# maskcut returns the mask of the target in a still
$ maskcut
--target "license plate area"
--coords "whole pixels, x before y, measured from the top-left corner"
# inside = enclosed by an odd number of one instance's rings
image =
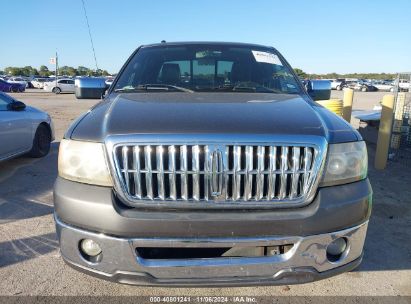
[[[168,260],[195,259],[211,259],[228,258],[267,257],[278,256],[287,253],[293,246],[293,244],[283,244],[285,245],[265,246],[246,246],[224,247],[145,247],[140,247],[136,248],[136,253],[138,257],[147,260]]]

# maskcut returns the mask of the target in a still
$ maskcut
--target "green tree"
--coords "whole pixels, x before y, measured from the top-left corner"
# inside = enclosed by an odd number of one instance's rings
[[[59,68],[59,74],[61,75],[72,76],[76,76],[77,74],[77,70],[75,68],[68,66],[64,66]]]
[[[39,75],[43,77],[47,77],[54,74],[56,71],[50,71],[46,65],[42,65],[37,69],[31,66],[19,67],[6,67],[0,74],[6,74],[10,76],[28,76]],[[83,76],[107,76],[111,74],[108,71],[103,69],[93,70],[83,66],[79,66],[77,69],[73,67],[69,66],[63,66],[58,68],[58,74],[61,75],[71,76],[73,77],[78,75]]]
[[[63,67],[59,67],[58,70],[58,74],[61,75],[68,75],[68,68],[70,67],[66,66],[61,66]]]
[[[22,68],[14,67],[7,67],[5,68],[5,72],[7,75],[14,76],[18,76],[23,74],[23,70]]]
[[[26,66],[22,68],[22,73],[23,71],[22,75],[27,76],[39,75],[38,74],[38,73],[37,69],[30,66]]]
[[[77,70],[73,67],[68,67],[67,71],[67,75],[71,76],[73,77],[77,75]]]
[[[105,70],[99,69],[97,70],[92,72],[92,75],[95,76],[107,76],[110,74]]]
[[[51,76],[51,74],[47,66],[43,65],[41,67],[40,65],[39,71],[39,75],[44,77],[48,77],[50,74]]]
[[[298,68],[294,68],[294,70],[298,77],[303,78],[307,78],[308,75],[301,69]]]
[[[87,68],[83,66],[78,66],[77,70],[78,74],[78,75],[82,76],[86,76],[90,74],[90,69]]]

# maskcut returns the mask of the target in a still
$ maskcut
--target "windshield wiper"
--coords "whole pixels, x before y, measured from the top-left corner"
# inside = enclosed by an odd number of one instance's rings
[[[114,92],[118,93],[122,93],[125,92],[123,93],[133,92],[142,91],[142,89],[135,88],[130,86],[129,86],[122,88],[118,89],[114,89]]]
[[[147,91],[171,91],[187,92],[191,93],[195,92],[191,90],[186,88],[173,85],[165,84],[142,84],[135,87],[129,86],[119,89],[115,89],[114,92],[122,92],[126,93],[128,92]]]
[[[282,92],[282,91],[269,88],[262,86],[249,86],[238,84],[240,85],[233,85],[225,86],[220,88],[221,90],[225,90],[241,92],[246,92],[265,93],[276,93],[280,94],[285,92]]]

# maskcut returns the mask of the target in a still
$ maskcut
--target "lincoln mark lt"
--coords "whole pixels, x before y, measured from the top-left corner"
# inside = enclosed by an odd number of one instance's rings
[[[352,270],[360,264],[371,209],[372,191],[367,175],[367,155],[366,146],[359,133],[341,118],[316,103],[322,96],[321,83],[313,81],[304,87],[287,62],[275,48],[252,44],[195,42],[191,43],[163,43],[141,46],[131,55],[99,103],[76,120],[68,130],[60,144],[57,179],[54,187],[55,219],[63,260],[77,269],[99,277],[121,283],[145,285],[251,285],[303,283],[325,278]]]

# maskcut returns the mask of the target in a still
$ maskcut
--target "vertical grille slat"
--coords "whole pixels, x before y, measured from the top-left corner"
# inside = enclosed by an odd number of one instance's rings
[[[244,200],[246,201],[250,199],[252,194],[252,177],[253,179],[251,172],[253,169],[253,146],[246,146],[245,152],[246,160],[245,172],[244,193]]]
[[[210,151],[209,146],[205,146],[204,149],[204,172],[205,170],[204,177],[204,182],[203,186],[204,192],[204,200],[208,201],[209,199],[209,184],[211,165],[209,160],[210,158]]]
[[[123,146],[122,149],[122,157],[124,174],[125,178],[125,182],[127,191],[130,191],[130,183],[129,176],[128,159],[128,148],[127,146]]]
[[[283,199],[286,197],[287,181],[287,174],[286,172],[288,168],[288,147],[286,146],[281,148],[281,156],[280,160],[281,164],[280,169],[281,167],[281,173],[280,177],[281,181],[280,184],[280,188],[279,199]]]
[[[163,200],[165,199],[164,180],[164,172],[163,153],[163,146],[157,146],[156,151],[156,159],[157,177],[158,197]]]
[[[234,159],[233,172],[233,180],[232,184],[233,186],[232,195],[232,199],[236,201],[240,199],[241,193],[240,194],[241,188],[241,176],[239,172],[240,172],[241,168],[241,146],[234,146],[233,151],[234,149],[234,156],[233,154]]]
[[[225,199],[227,200],[229,199],[229,195],[228,188],[229,187],[228,180],[229,161],[229,151],[230,149],[228,145],[225,149],[224,154],[225,154],[223,158],[223,168],[226,168],[226,170],[224,170],[224,189],[223,193],[225,193]]]
[[[175,200],[177,199],[176,190],[176,172],[175,174],[176,166],[175,151],[175,147],[176,146],[172,145],[168,147],[168,151],[169,169],[169,180],[170,198],[171,200]]]
[[[257,149],[257,159],[258,157],[257,164],[256,187],[256,189],[255,200],[259,201],[263,198],[264,192],[264,176],[262,172],[264,171],[265,150],[265,146],[258,146]]]
[[[312,152],[310,148],[306,147],[304,149],[304,172],[306,172],[303,177],[303,186],[304,190],[302,191],[307,192],[308,190],[309,182],[311,173],[310,175],[309,171],[311,167],[312,157]]]
[[[272,145],[269,149],[269,166],[268,185],[268,189],[267,200],[272,200],[276,195],[276,176],[275,172],[277,167],[276,165],[277,159],[276,155],[277,153],[277,147],[273,147]]]
[[[151,200],[155,197],[153,197],[152,178],[152,174],[151,155],[152,149],[150,145],[144,147],[145,165],[145,175],[146,181],[145,179],[146,184],[147,198]]]
[[[256,203],[269,205],[271,202],[304,201],[314,186],[321,160],[319,156],[319,150],[314,146],[290,144],[275,145],[241,144],[226,145],[218,144],[160,144],[142,143],[132,144],[115,145],[113,152],[115,159],[115,167],[118,172],[116,176],[121,185],[121,189],[131,201],[192,201],[198,203],[208,201],[215,202],[226,201],[233,205],[244,203],[251,204]]]
[[[292,184],[290,198],[292,199],[296,197],[297,197],[299,178],[300,174],[298,172],[300,164],[300,147],[293,147],[292,152],[292,171],[293,171],[292,175],[292,179],[291,186]]]
[[[192,159],[193,179],[193,198],[196,202],[200,200],[200,172],[199,174],[200,168],[200,149],[198,145],[196,145],[192,147]]]
[[[188,146],[184,145],[180,147],[180,169],[181,173],[180,173],[181,193],[181,197],[184,201],[188,199],[188,194],[187,167],[187,147]]]
[[[134,180],[135,196],[139,199],[143,198],[142,197],[141,186],[141,177],[140,172],[141,168],[140,161],[140,147],[138,146],[134,146],[133,149],[133,164],[135,172],[134,173]]]

